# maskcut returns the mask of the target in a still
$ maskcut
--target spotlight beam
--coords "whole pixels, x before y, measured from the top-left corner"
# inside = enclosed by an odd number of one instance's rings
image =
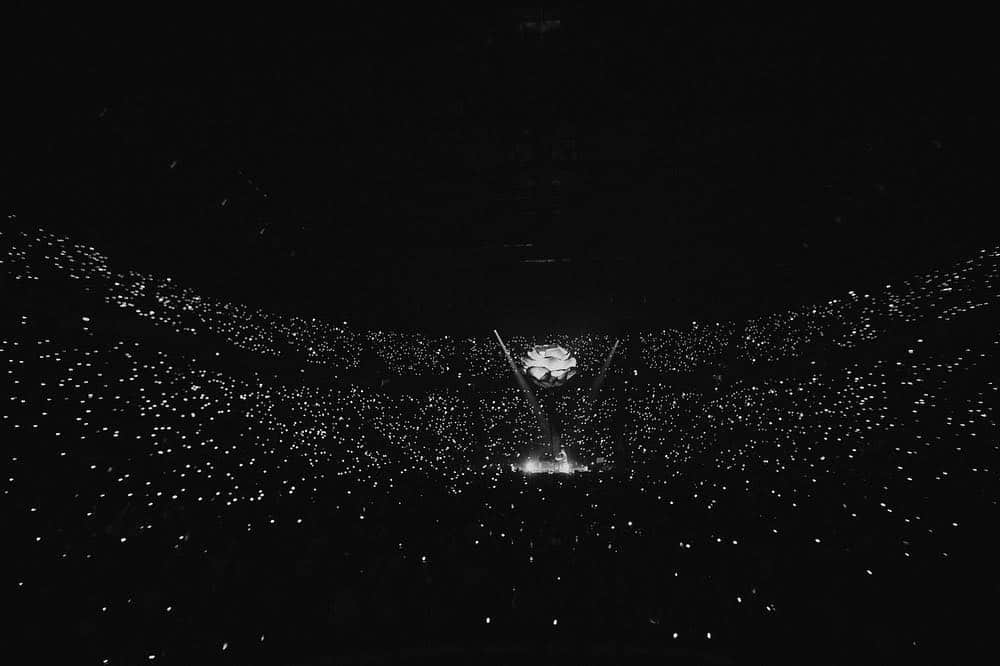
[[[543,437],[548,442],[551,438],[551,430],[547,420],[538,403],[527,382],[500,336],[495,328],[493,332],[497,339],[509,363],[513,373],[539,423]]]
[[[597,397],[600,389],[603,384],[613,356],[619,344],[620,339],[616,339],[608,356],[603,364],[600,372],[592,385],[591,391],[588,400],[591,406],[592,405],[596,404]]]

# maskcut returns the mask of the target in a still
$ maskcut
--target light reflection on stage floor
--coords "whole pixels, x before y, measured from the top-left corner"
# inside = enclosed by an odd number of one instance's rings
[[[511,471],[518,471],[528,474],[573,474],[579,472],[590,472],[589,466],[575,461],[567,456],[560,460],[554,459],[544,459],[539,456],[531,455],[511,465]]]

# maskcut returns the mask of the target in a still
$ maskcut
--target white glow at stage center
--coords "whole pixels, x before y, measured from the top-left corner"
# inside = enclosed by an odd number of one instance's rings
[[[543,460],[530,456],[521,462],[516,464],[511,464],[511,471],[520,471],[526,474],[537,474],[541,473],[556,474],[572,474],[576,472],[585,472],[589,471],[589,467],[585,465],[577,463],[568,458],[561,460]]]

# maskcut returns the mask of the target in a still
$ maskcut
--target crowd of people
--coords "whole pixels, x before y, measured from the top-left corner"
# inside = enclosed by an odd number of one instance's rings
[[[513,473],[509,464],[539,439],[538,426],[491,331],[474,338],[432,337],[406,331],[360,331],[347,323],[272,314],[199,294],[168,279],[115,268],[98,250],[12,222],[1,236],[7,304],[0,341],[8,389],[1,415],[8,471],[3,495],[11,522],[8,590],[20,610],[21,634],[40,658],[73,640],[79,663],[209,663],[294,655],[298,661],[359,654],[468,644],[529,651],[557,645],[641,645],[716,655],[767,654],[777,640],[854,663],[902,658],[957,640],[987,646],[995,550],[989,537],[997,517],[997,283],[1000,249],[987,249],[965,261],[886,288],[741,322],[692,323],[689,329],[504,338],[511,351],[554,340],[575,352],[582,375],[545,398],[560,416],[562,443],[581,461],[609,460],[612,470],[561,477]],[[616,340],[621,346],[602,385],[596,379]],[[417,389],[392,383],[395,377],[431,377]],[[679,380],[682,373],[713,378],[706,383]],[[131,318],[149,325],[129,330],[117,324]],[[375,383],[360,372],[378,360]]]
[[[502,377],[508,372],[491,331],[475,337],[434,337],[411,331],[360,330],[345,322],[271,313],[200,294],[195,289],[176,284],[173,279],[113,268],[110,260],[98,250],[38,228],[28,229],[13,223],[1,236],[9,245],[4,262],[7,273],[14,282],[31,284],[43,275],[71,280],[80,288],[99,293],[105,302],[180,334],[209,335],[241,349],[272,357],[285,355],[343,376],[367,361],[375,359],[394,375],[453,375]],[[822,348],[841,349],[873,341],[894,330],[930,319],[947,321],[968,311],[996,304],[998,250],[992,247],[956,265],[928,272],[871,294],[848,293],[846,297],[740,322],[692,322],[689,328],[637,332],[633,365],[656,372],[679,373],[733,361],[773,362]],[[544,331],[575,351],[585,371],[596,372],[619,336],[598,333],[576,334]],[[526,335],[513,335],[509,341],[510,348],[525,348],[536,342]],[[622,372],[620,364],[611,366],[611,373]]]

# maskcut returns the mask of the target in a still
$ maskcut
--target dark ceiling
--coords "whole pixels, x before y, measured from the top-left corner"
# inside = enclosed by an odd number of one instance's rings
[[[66,14],[53,12],[26,19],[14,85],[21,86],[12,195],[19,218],[74,235],[107,251],[115,264],[173,276],[210,294],[278,309],[355,320],[369,325],[442,329],[539,325],[561,328],[672,325],[686,320],[744,317],[894,280],[996,243],[996,232],[983,220],[985,176],[977,156],[985,113],[974,97],[981,85],[970,27],[888,16],[836,16],[813,10],[775,16],[562,6],[475,14],[345,10],[322,18],[296,15],[248,17]]]

